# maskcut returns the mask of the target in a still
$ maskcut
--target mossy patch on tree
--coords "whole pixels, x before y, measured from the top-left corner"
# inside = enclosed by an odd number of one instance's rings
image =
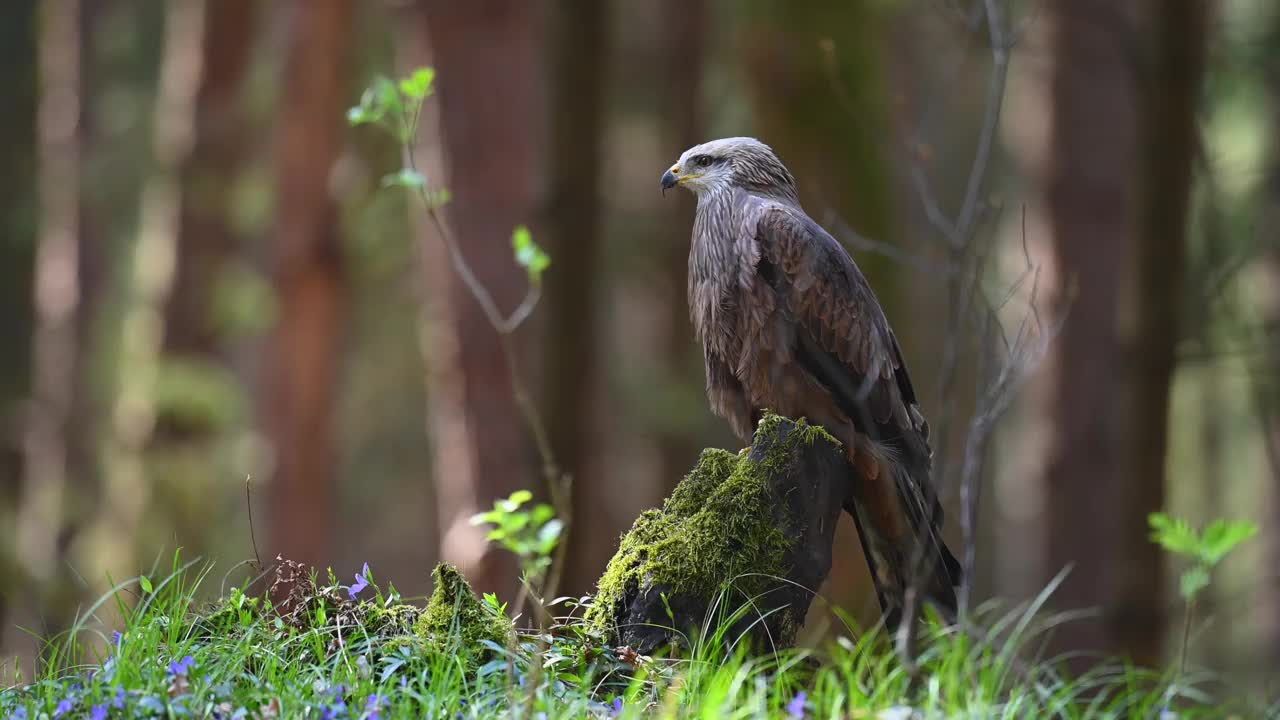
[[[660,510],[646,510],[623,537],[618,550],[599,581],[595,599],[585,619],[597,632],[611,635],[623,602],[643,588],[663,588],[666,593],[707,600],[716,596],[729,582],[741,597],[753,597],[789,574],[788,552],[804,527],[790,527],[785,513],[778,513],[784,502],[771,478],[783,475],[807,446],[820,439],[838,448],[840,444],[820,427],[767,414],[758,427],[754,446],[769,448],[762,456],[716,449],[704,450],[696,466],[676,488]],[[787,423],[788,431],[780,434],[781,423]]]
[[[511,621],[476,597],[468,581],[455,566],[441,562],[435,569],[433,575],[435,587],[428,603],[414,625],[415,633],[430,647],[442,653],[456,654],[469,670],[474,670],[491,651],[481,642],[487,640],[505,647],[512,629]]]

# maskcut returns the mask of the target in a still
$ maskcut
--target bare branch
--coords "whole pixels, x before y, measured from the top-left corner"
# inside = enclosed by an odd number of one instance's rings
[[[527,599],[532,596],[536,602],[539,618],[547,615],[541,599],[553,595],[558,584],[572,521],[572,510],[569,495],[572,479],[561,471],[554,455],[546,426],[520,371],[519,360],[513,338],[515,332],[531,314],[541,297],[541,285],[531,281],[522,302],[509,314],[504,316],[486,287],[479,280],[463,254],[448,224],[424,185],[417,185],[417,194],[449,255],[451,265],[480,307],[499,338],[501,349],[516,403],[532,436],[542,464],[542,471],[552,505],[563,524],[562,534],[556,549],[551,570],[541,588],[531,589],[522,584],[517,601],[512,610],[513,615],[519,615]],[[415,142],[411,140],[403,144],[403,165],[416,173]],[[416,130],[417,119],[416,115],[410,127]]]

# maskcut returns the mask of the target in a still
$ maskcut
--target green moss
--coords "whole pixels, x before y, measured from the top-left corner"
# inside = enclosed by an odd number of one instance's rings
[[[360,603],[358,611],[365,627],[369,632],[384,635],[398,635],[413,632],[416,623],[424,611],[420,608],[407,604],[396,604],[385,607],[376,602],[365,601]]]
[[[819,440],[840,444],[821,428],[799,421],[792,432],[775,444],[758,463],[744,453],[737,454],[717,449],[704,450],[697,464],[666,501],[662,510],[645,510],[621,540],[620,547],[599,581],[594,603],[585,619],[598,631],[607,633],[623,599],[641,585],[667,585],[675,592],[710,599],[726,582],[733,581],[736,588],[748,596],[760,591],[769,583],[768,575],[785,576],[785,555],[798,528],[778,527],[775,511],[781,501],[769,485],[768,478],[795,460],[797,447]],[[783,418],[768,413],[758,426],[757,441],[776,435]]]
[[[487,640],[505,646],[512,628],[511,621],[483,603],[475,595],[466,579],[455,566],[442,563],[433,572],[435,587],[431,598],[414,625],[414,631],[428,646],[442,653],[456,654],[468,669],[475,669],[490,651],[481,642]]]

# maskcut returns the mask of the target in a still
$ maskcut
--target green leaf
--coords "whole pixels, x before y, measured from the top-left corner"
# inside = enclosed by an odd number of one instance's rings
[[[501,501],[502,507],[509,512],[513,512],[525,503],[532,499],[532,493],[527,490],[517,490],[510,495],[505,501]]]
[[[1214,566],[1237,546],[1251,538],[1257,533],[1259,528],[1256,524],[1246,521],[1238,522],[1231,522],[1224,520],[1217,520],[1209,525],[1203,532],[1200,555],[1202,560],[1210,566]]]
[[[402,187],[408,189],[420,189],[425,187],[426,183],[425,177],[421,174],[409,168],[405,168],[396,173],[387,175],[382,178],[382,187]]]
[[[1183,572],[1180,578],[1180,593],[1184,599],[1190,600],[1196,596],[1198,592],[1208,586],[1210,581],[1209,570],[1200,564],[1188,570]]]
[[[499,523],[503,513],[496,511],[485,511],[487,512],[477,513],[470,518],[470,525],[478,525],[488,523]]]
[[[375,122],[372,115],[366,107],[361,105],[350,108],[347,113],[347,119],[349,124],[353,127],[373,122]]]
[[[554,509],[550,506],[546,504],[538,504],[532,511],[533,524],[536,526],[541,526],[549,520],[554,517]]]
[[[542,554],[549,554],[554,548],[558,540],[563,529],[563,522],[558,519],[552,519],[542,526],[538,533],[538,538]]]
[[[347,114],[348,122],[353,126],[382,123],[388,116],[398,117],[402,107],[400,96],[395,84],[388,79],[380,76],[375,78],[369,87],[362,93],[360,102],[357,106],[350,109]]]
[[[540,285],[542,275],[551,263],[550,257],[533,241],[531,233],[526,226],[521,225],[515,228],[512,235],[512,243],[515,259],[518,264],[526,269],[530,282],[535,285]]]
[[[1170,552],[1195,556],[1199,554],[1201,544],[1199,536],[1184,520],[1171,517],[1163,513],[1156,512],[1149,515],[1149,523],[1152,529],[1151,539]]]
[[[444,187],[439,189],[426,192],[426,201],[428,206],[432,209],[440,207],[448,203],[451,199],[451,193]]]
[[[374,96],[372,101],[384,117],[386,115],[398,116],[403,109],[401,96],[395,83],[385,76],[377,76],[369,89]]]
[[[139,579],[139,583],[142,590],[147,594],[153,593],[153,586],[151,580],[146,576],[141,576]]]
[[[400,81],[399,86],[400,92],[405,96],[414,100],[421,101],[430,95],[432,91],[432,84],[434,77],[434,69],[430,67],[424,67],[418,69]]]

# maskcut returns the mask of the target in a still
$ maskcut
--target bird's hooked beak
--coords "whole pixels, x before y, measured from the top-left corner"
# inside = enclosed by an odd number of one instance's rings
[[[666,190],[674,187],[679,183],[679,179],[675,173],[679,171],[679,166],[675,165],[664,173],[661,178],[661,185],[664,197]]]

